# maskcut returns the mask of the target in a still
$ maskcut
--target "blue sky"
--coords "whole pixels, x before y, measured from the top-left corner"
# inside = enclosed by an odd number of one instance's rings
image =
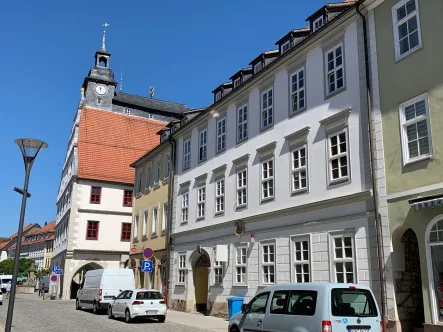
[[[281,0],[272,2],[260,0],[251,1],[241,0],[215,1],[207,0],[171,1],[85,1],[49,1],[20,0],[3,2],[0,14],[0,89],[1,93],[0,148],[0,198],[2,212],[0,216],[0,236],[8,236],[17,231],[21,200],[21,196],[13,191],[13,187],[23,187],[24,167],[20,152],[13,142],[18,137],[35,137],[46,141],[50,146],[39,155],[32,170],[29,190],[32,195],[28,202],[25,224],[37,222],[41,225],[56,218],[56,197],[69,134],[80,95],[81,83],[94,63],[93,55],[101,46],[101,24],[108,22],[107,48],[112,55],[110,64],[118,80],[123,66],[123,90],[128,93],[149,96],[149,85],[156,85],[155,98],[183,103],[191,107],[207,106],[212,100],[211,91],[263,51],[273,49],[275,41],[292,29],[306,26],[305,18],[329,1],[323,0]]]

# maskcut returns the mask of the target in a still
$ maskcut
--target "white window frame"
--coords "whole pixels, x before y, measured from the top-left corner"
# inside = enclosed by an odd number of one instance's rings
[[[254,65],[254,74],[256,74],[263,69],[263,66],[262,61],[259,62]]]
[[[187,191],[182,194],[182,198],[181,217],[181,223],[183,224],[188,222],[189,216],[189,191]]]
[[[332,133],[327,136],[328,158],[329,158],[328,163],[329,183],[332,184],[338,182],[342,182],[350,180],[350,160],[349,143],[349,139],[347,127],[339,131]],[[346,152],[339,152],[340,145],[339,140],[339,136],[341,133],[345,133],[346,141]],[[340,158],[345,156],[347,159],[347,175],[342,177],[342,171]],[[332,161],[336,159],[338,160],[338,165],[339,177],[335,179],[333,177]],[[339,153],[333,156],[332,153],[331,138],[337,135],[337,151]]]
[[[237,208],[242,208],[247,206],[248,190],[248,172],[247,168],[242,168],[242,169],[236,172],[236,196]]]
[[[169,151],[165,153],[164,158],[164,180],[168,180],[170,175],[171,157],[171,152]]]
[[[312,282],[311,263],[311,241],[310,236],[297,236],[292,238],[292,258],[293,268],[292,266],[293,274],[293,283],[299,283],[298,278],[300,274],[302,283],[307,282]],[[308,280],[305,279],[304,266],[308,266]],[[307,251],[308,259],[305,259],[303,253]],[[297,272],[297,266],[301,266],[301,273]],[[300,249],[301,250],[297,250],[297,243],[301,244],[300,245]],[[297,252],[300,252],[300,259],[297,258]],[[307,249],[302,245],[306,242],[307,244]]]
[[[201,162],[206,161],[207,157],[207,129],[206,129],[199,131],[198,141],[198,145],[199,149],[198,154],[198,158],[199,162]],[[202,140],[202,139],[204,135],[204,140]]]
[[[281,45],[281,54],[283,54],[287,52],[290,48],[290,42],[289,40],[287,41]]]
[[[274,119],[275,115],[274,108],[274,98],[273,87],[272,87],[268,89],[267,89],[261,93],[260,102],[261,111],[260,114],[260,126],[261,130],[265,130],[268,128],[272,127],[274,124]],[[266,96],[266,107],[264,107],[264,102],[263,97]],[[266,126],[264,125],[264,121],[266,118]],[[271,121],[268,120],[271,119]]]
[[[221,152],[225,150],[226,150],[226,116],[222,118],[218,119],[216,125],[216,149],[217,153]]]
[[[403,157],[403,165],[405,166],[412,163],[426,159],[432,158],[433,153],[432,138],[429,107],[428,100],[428,96],[426,92],[405,102],[399,105],[400,128],[401,132],[402,153]],[[426,120],[427,128],[428,139],[429,149],[429,153],[410,158],[408,144],[407,127],[415,124],[424,120]],[[425,106],[426,114],[418,116],[413,119],[406,121],[406,108],[424,100],[425,102]]]
[[[220,100],[222,96],[222,95],[221,91],[218,91],[215,96],[215,100],[216,102]]]
[[[248,139],[248,104],[246,104],[237,109],[237,143],[241,142]],[[241,113],[241,118],[240,116]]]
[[[313,32],[317,30],[322,27],[325,23],[324,21],[324,17],[322,16],[320,16],[320,17],[313,21]]]
[[[292,193],[294,194],[299,192],[303,192],[308,190],[308,162],[307,145],[304,145],[291,150],[291,185]],[[299,182],[299,189],[295,188],[295,181],[294,177],[297,172],[299,175],[298,184]],[[302,150],[304,150],[305,156],[304,155],[305,163],[306,164],[302,165],[300,156]],[[300,174],[305,171],[305,187],[302,187],[302,178]],[[298,167],[295,167],[295,154],[297,154],[299,162]]]
[[[352,262],[352,271],[353,279],[352,283],[358,283],[357,279],[356,270],[357,272],[356,265],[356,261],[355,256],[356,252],[354,235],[350,233],[346,233],[342,234],[339,234],[331,236],[331,246],[333,261],[332,263],[333,267],[333,273],[334,275],[332,280],[338,283],[337,272],[336,263],[343,264],[343,282],[347,284],[346,273],[349,273],[346,269],[346,263]],[[344,238],[351,238],[352,252],[352,258],[345,257],[345,251]],[[337,239],[341,239],[342,248],[342,257],[337,259],[336,251],[336,247],[335,240]]]
[[[161,230],[162,232],[166,231],[167,227],[167,220],[169,211],[168,202],[164,202],[163,204],[162,213],[162,217]]]
[[[146,174],[145,183],[145,190],[149,190],[151,188],[152,174],[152,163],[150,162],[146,165],[145,170]]]
[[[246,285],[248,281],[248,247],[245,245],[235,246],[234,277],[234,284],[239,285]],[[243,276],[243,280],[238,281],[238,275]],[[239,269],[245,272],[238,273]],[[239,255],[239,251],[241,251],[240,256]],[[243,256],[243,252],[244,250],[244,254]]]
[[[159,157],[155,159],[154,166],[154,186],[158,186],[160,184],[161,168],[161,158]]]
[[[266,242],[260,243],[260,262],[261,280],[262,285],[268,285],[277,284],[276,257],[276,245],[275,240],[271,242]],[[269,281],[272,274],[274,279],[272,283]],[[268,257],[268,262],[265,262],[265,258],[266,254]],[[265,281],[265,274],[268,278],[268,282]],[[269,252],[271,247],[273,248],[273,253]],[[270,261],[271,257],[273,258],[273,261]],[[269,248],[266,251],[265,248]],[[265,270],[269,270],[266,273]],[[274,270],[271,272],[272,268]]]
[[[132,231],[133,231],[133,238],[136,240],[138,240],[139,226],[140,217],[140,213],[139,212],[135,215],[134,222],[134,227]]]
[[[147,208],[147,209],[143,211],[143,225],[142,236],[146,237],[148,236],[149,220],[149,208]]]
[[[392,18],[394,39],[395,49],[395,53],[396,61],[398,61],[412,53],[422,48],[422,44],[421,29],[420,20],[419,5],[418,0],[414,0],[415,2],[416,9],[413,13],[406,16],[398,22],[397,17],[397,10],[404,5],[410,1],[408,0],[402,0],[392,7]],[[399,38],[398,27],[413,18],[415,15],[417,19],[418,43],[418,45],[410,49],[406,52],[402,54],[400,52],[400,42]],[[409,38],[409,36],[405,38]]]
[[[224,265],[223,262],[216,261],[214,256],[214,283],[215,285],[219,285],[223,284]]]
[[[216,215],[221,214],[223,214],[225,210],[225,177],[220,177],[222,178],[217,179],[215,183],[215,213]]]
[[[302,67],[290,75],[290,80],[289,84],[290,88],[290,115],[295,114],[302,111],[306,109],[306,80],[305,69],[306,68]],[[303,105],[304,106],[300,107],[300,93],[303,93]],[[297,98],[297,103],[298,107],[296,109],[294,106],[294,99],[295,95]],[[297,87],[294,91],[294,84],[293,80],[296,76],[296,83]],[[300,80],[302,80],[303,85],[304,86],[300,87]]]
[[[191,139],[185,139],[183,143],[183,170],[189,169],[191,164]]]
[[[197,216],[197,220],[200,219],[204,219],[205,217],[205,211],[206,205],[205,207],[206,197],[206,185],[202,185],[197,188],[197,211],[196,209]]]
[[[241,82],[241,78],[239,77],[235,79],[233,83],[234,89],[238,87],[239,85],[240,87]]]
[[[269,200],[274,199],[275,195],[275,165],[274,156],[271,157],[262,161],[261,160],[260,168],[261,184],[260,188],[260,192],[261,202]],[[265,179],[264,174],[264,165],[268,164],[267,172],[267,176]],[[272,162],[272,174],[270,177],[269,172],[269,162]],[[264,198],[264,191],[265,183],[267,184],[266,186],[268,194],[268,196]],[[270,188],[269,183],[272,182],[272,195],[269,195],[270,190],[268,189]]]
[[[152,209],[152,215],[151,232],[151,236],[153,236],[157,235],[157,231],[159,214],[159,206],[154,206]]]
[[[178,256],[178,261],[177,268],[178,266],[177,284],[185,284],[186,280],[186,276],[187,272],[186,267],[186,262],[187,256],[186,258],[186,253],[179,253]]]
[[[329,96],[344,90],[346,88],[345,69],[345,58],[343,42],[342,42],[329,49],[325,53],[325,76],[326,92],[326,96]],[[342,76],[343,84],[341,88],[337,88],[337,83],[338,81],[337,76],[337,72],[341,69],[342,71]],[[329,70],[328,67],[328,55],[333,51],[333,59],[334,65],[333,69]],[[337,48],[341,48],[341,55],[342,59],[341,64],[337,66],[336,61],[337,59],[336,54]],[[329,86],[330,88],[329,81],[329,76],[334,73],[334,90],[330,91]]]

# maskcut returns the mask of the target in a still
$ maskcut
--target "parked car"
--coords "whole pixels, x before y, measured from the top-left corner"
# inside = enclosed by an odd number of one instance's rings
[[[0,294],[0,305],[3,305],[3,295],[1,291]]]
[[[1,291],[2,293],[6,293],[6,289],[8,282],[12,281],[12,275],[0,275],[0,285]]]
[[[242,304],[242,311],[232,316],[229,323],[229,332],[239,332],[257,330],[287,332],[292,331],[328,332],[337,331],[362,332],[370,332],[382,331],[382,323],[378,307],[371,290],[367,287],[354,284],[308,283],[299,283],[297,284],[279,284],[268,287],[262,290],[247,304]]]
[[[126,289],[134,289],[135,285],[134,274],[132,270],[128,269],[110,268],[106,269],[91,270],[86,273],[80,289],[78,290],[76,298],[76,310],[84,309],[92,309],[94,314],[96,314],[101,310],[107,310],[110,303],[112,303],[121,292]]]
[[[126,323],[130,323],[134,318],[155,318],[161,323],[165,322],[167,313],[166,303],[162,295],[159,291],[151,289],[138,289],[134,290],[127,290],[118,295],[115,301],[110,304],[108,308],[108,318],[121,317],[125,318]]]

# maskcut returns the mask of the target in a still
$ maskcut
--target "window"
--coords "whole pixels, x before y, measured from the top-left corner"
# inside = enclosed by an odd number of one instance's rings
[[[341,131],[341,132],[333,134],[328,137],[329,145],[329,158],[330,180],[332,182],[334,181],[348,179],[349,175],[348,168],[348,159],[347,138],[347,134],[346,130]]]
[[[226,146],[226,118],[223,118],[217,121],[217,152],[219,152],[225,150]]]
[[[354,277],[353,240],[351,236],[342,236],[340,237],[335,237],[333,242],[334,250],[334,262],[335,278],[337,283],[355,283]]]
[[[154,185],[158,185],[160,181],[160,167],[161,162],[160,158],[159,158],[155,160],[155,174]]]
[[[148,222],[149,214],[149,210],[145,210],[143,216],[144,216],[143,221],[142,236],[147,236],[148,228]]]
[[[343,52],[343,48],[341,43],[335,47],[327,52],[326,53],[326,75],[327,79],[326,86],[327,95],[329,95],[343,88],[344,88],[344,73]]]
[[[247,281],[247,248],[245,247],[238,247],[236,250],[236,256],[235,273],[236,283],[241,284],[245,284]]]
[[[129,207],[133,207],[132,206],[133,190],[124,190],[123,206]]]
[[[169,178],[170,174],[171,158],[171,153],[169,152],[167,152],[164,157],[164,178],[165,180]]]
[[[262,162],[261,167],[262,165],[262,178],[261,182],[262,188],[262,198],[261,196],[262,201],[265,200],[270,199],[274,197],[274,174],[273,159],[269,159],[269,160]]]
[[[282,54],[286,52],[290,49],[290,41],[288,41],[284,43],[281,47],[281,52]]]
[[[237,207],[243,207],[247,205],[247,169],[244,169],[237,173]]]
[[[122,242],[126,242],[130,241],[131,231],[131,224],[129,223],[122,223],[121,234],[121,240]]]
[[[204,130],[199,133],[199,162],[206,160],[207,156],[207,130]]]
[[[295,291],[291,291],[289,298],[287,313],[290,315],[313,316],[315,315],[316,307],[317,295],[317,291],[301,291],[297,290]]]
[[[220,100],[222,96],[221,92],[220,91],[216,93],[215,100],[216,101]]]
[[[136,192],[137,194],[141,193],[142,185],[142,177],[143,173],[141,169],[137,170],[137,171],[135,187],[136,185]]]
[[[219,214],[224,212],[224,206],[225,200],[224,202],[225,188],[225,182],[224,178],[216,181],[216,193],[215,197],[216,201],[216,214]]]
[[[87,224],[87,230],[86,239],[89,240],[98,240],[99,224],[99,222],[97,221],[88,221]]]
[[[182,198],[182,218],[181,223],[187,223],[188,221],[189,196],[189,192],[185,192],[187,193],[183,193]]]
[[[378,315],[374,299],[370,291],[365,289],[336,288],[331,290],[332,314],[333,316],[348,317],[377,317]]]
[[[263,293],[258,295],[254,298],[252,299],[248,305],[249,312],[252,313],[259,313],[264,314],[266,309],[268,297],[269,297],[269,293],[267,292],[268,293]]]
[[[239,142],[244,140],[247,139],[248,135],[247,121],[248,119],[248,109],[247,105],[244,105],[244,106],[238,109],[237,136],[237,141]]]
[[[275,283],[275,248],[274,244],[267,244],[262,246],[262,264],[263,280],[263,284],[271,284]]]
[[[324,20],[322,15],[321,17],[317,18],[313,23],[313,31],[315,31],[319,29],[323,24],[324,26]]]
[[[298,283],[307,282],[311,282],[310,273],[309,241],[307,240],[294,240],[294,265],[295,281]]]
[[[138,239],[138,235],[139,221],[139,215],[138,213],[135,217],[134,226],[133,232],[134,231],[133,235],[134,239]]]
[[[404,103],[400,105],[401,134],[402,140],[403,160],[405,164],[424,159],[430,157],[432,149],[429,116],[429,112],[427,100],[427,94],[424,94]]]
[[[442,242],[443,242],[443,220],[440,220],[433,226],[430,232],[430,238],[429,242],[433,243]]]
[[[185,283],[186,269],[186,254],[181,254],[179,255],[178,274],[178,282],[179,284],[183,284]]]
[[[263,95],[262,96],[262,108],[261,113],[262,129],[265,129],[273,125],[273,90],[272,88],[261,94]]]
[[[419,13],[418,0],[402,0],[392,8],[393,25],[395,44],[395,51],[396,59],[398,60],[418,49],[421,48],[421,37]]]
[[[307,189],[307,174],[306,151],[306,147],[302,147],[292,152],[292,193]]]
[[[214,262],[214,283],[217,284],[222,284],[223,282],[223,262],[215,261]]]
[[[255,64],[254,67],[254,74],[255,74],[262,70],[263,66],[262,67],[262,62],[259,62]]]
[[[191,147],[191,140],[189,139],[185,141],[184,140],[183,149],[183,169],[187,169],[190,168]]]
[[[152,213],[152,224],[151,233],[152,235],[156,235],[157,234],[158,216],[158,207],[154,207]]]
[[[162,231],[165,231],[167,227],[168,213],[168,203],[164,203],[163,206],[162,224]]]
[[[90,202],[92,204],[100,204],[101,200],[101,194],[102,188],[100,187],[91,187]]]
[[[204,186],[198,188],[197,207],[197,219],[200,219],[205,217],[205,205],[206,187]]]
[[[291,91],[292,109],[292,113],[295,113],[304,109],[305,109],[305,91],[304,76],[305,78],[304,71],[304,67],[296,72],[291,76]]]
[[[150,162],[146,167],[146,174],[145,185],[145,189],[149,189],[151,185],[151,167],[152,169],[151,164]]]
[[[271,314],[285,314],[285,312],[286,304],[288,300],[289,291],[275,291],[271,302],[270,311]]]
[[[236,78],[234,81],[234,89],[238,87],[240,85],[241,81],[241,79],[240,78]]]

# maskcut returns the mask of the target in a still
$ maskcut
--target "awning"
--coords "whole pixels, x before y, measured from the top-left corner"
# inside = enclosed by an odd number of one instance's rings
[[[417,211],[426,208],[431,208],[438,207],[443,205],[443,194],[438,194],[436,195],[431,195],[423,197],[420,197],[408,200],[409,203],[411,207],[415,207]]]

